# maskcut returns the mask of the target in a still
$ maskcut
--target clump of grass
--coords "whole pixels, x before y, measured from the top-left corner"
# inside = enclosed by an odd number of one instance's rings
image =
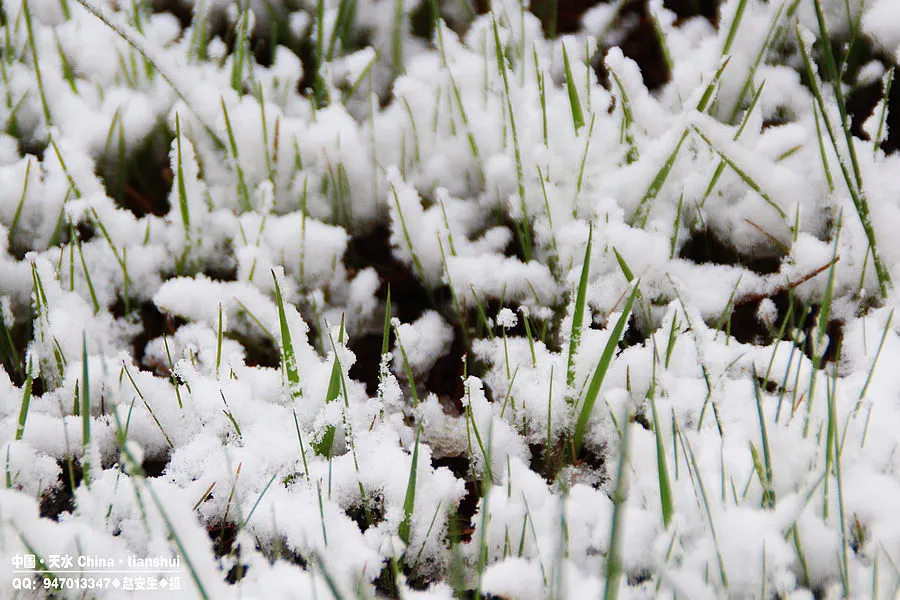
[[[642,199],[629,221],[634,226],[645,228],[653,202],[660,192],[669,176],[681,149],[690,132],[690,127],[686,127],[672,151],[668,156],[651,181]],[[715,90],[722,75],[729,62],[727,57],[721,63],[712,79],[707,85],[696,107],[697,112],[704,112],[708,109],[713,98]]]
[[[516,231],[523,253],[526,262],[530,261],[532,256],[532,235],[526,201],[526,190],[518,130],[510,92],[505,55],[500,40],[499,31],[496,19],[492,14],[492,24],[496,57],[497,57],[497,67],[502,79],[508,117],[512,134],[513,147],[516,167],[519,206],[521,213],[521,220],[516,222]]]
[[[209,600],[210,596],[203,581],[181,536],[165,509],[165,505],[147,478],[142,466],[135,458],[126,442],[126,435],[119,420],[118,412],[113,412],[118,433],[117,440],[127,471],[131,474],[136,486],[146,491],[161,516],[170,536],[178,551],[180,556],[188,570],[189,574],[199,596],[204,600]]]
[[[829,42],[829,31],[819,0],[813,0],[821,43],[823,60],[827,76],[831,84],[841,119],[840,128],[844,136],[851,166],[848,166],[838,142],[834,124],[831,121],[826,103],[817,79],[809,53],[798,24],[794,25],[802,60],[817,107],[832,147],[838,159],[839,166],[867,239],[878,280],[879,288],[882,298],[887,296],[891,280],[890,275],[879,254],[876,237],[864,188],[860,166],[855,147],[855,143],[842,86],[842,82],[836,61]]]
[[[148,46],[140,33],[117,23],[107,14],[105,10],[94,4],[92,0],[77,0],[85,9],[99,19],[112,31],[124,40],[146,60],[153,68],[170,86],[182,102],[191,109],[195,117],[199,119],[209,137],[220,149],[224,149],[225,145],[221,139],[215,132],[214,128],[204,122],[200,116],[203,112],[192,109],[193,105],[179,85],[175,83],[175,78],[164,69],[160,69],[160,65],[153,58],[154,51]]]

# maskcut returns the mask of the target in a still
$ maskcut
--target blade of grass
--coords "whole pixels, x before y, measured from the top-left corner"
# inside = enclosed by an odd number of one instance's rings
[[[562,44],[562,48],[567,91],[574,128],[576,133],[585,125],[585,121],[580,100],[574,79],[568,55],[565,44]]]
[[[722,55],[724,56],[729,54],[733,43],[741,24],[743,15],[747,4],[747,0],[739,0],[725,40],[723,44]]]
[[[740,139],[760,98],[765,85],[765,80],[760,85],[755,93],[738,129],[733,137],[734,142]],[[724,171],[726,164],[725,158],[720,158],[719,162],[699,204],[702,208],[706,201],[714,189],[721,175]]]
[[[33,30],[30,5],[28,0],[24,0],[22,6],[28,37],[28,44],[32,58],[32,66],[34,71],[38,89],[44,118],[46,127],[50,127],[53,123],[48,103],[43,84],[38,54]]]
[[[891,326],[894,314],[894,310],[892,309],[886,321],[881,338],[863,387],[860,392],[854,413],[859,409],[865,397],[872,379],[875,369],[881,355],[882,350],[884,346],[888,332],[891,330]]]
[[[737,174],[741,177],[745,184],[760,196],[765,201],[774,208],[782,219],[787,219],[787,215],[781,207],[765,192],[761,188],[749,175],[745,170],[741,168],[738,164],[721,149],[717,147],[709,137],[695,125],[692,128],[710,148],[714,152]]]
[[[242,3],[238,1],[238,8],[240,12],[236,26],[234,46],[231,56],[232,61],[231,80],[231,86],[233,90],[239,94],[243,93],[244,66],[248,55],[248,38],[249,2],[246,0]]]
[[[614,326],[600,359],[596,367],[580,409],[574,430],[573,443],[576,454],[580,451],[589,420],[607,371],[612,362],[615,351],[622,336],[631,314],[631,309],[639,290],[639,282],[636,282],[619,318]]]
[[[413,372],[400,337],[399,326],[400,324],[399,319],[393,319],[392,322],[395,334],[396,343],[400,351],[410,389],[410,393],[413,400],[414,406],[418,406],[419,402],[419,398],[417,392]]]
[[[281,291],[274,269],[273,268],[272,273],[275,288],[276,302],[278,310],[281,338],[281,343],[282,365],[286,374],[290,395],[293,400],[296,400],[302,396],[302,390],[300,386],[299,374],[293,347],[290,330],[288,324]]]
[[[629,434],[632,417],[626,410],[617,469],[616,486],[612,496],[613,508],[610,529],[609,548],[606,558],[606,576],[604,596],[604,600],[617,600],[623,570],[622,559],[622,546],[628,472],[628,454]]]
[[[763,411],[761,393],[759,384],[759,380],[754,364],[753,371],[753,376],[754,394],[756,402],[763,451],[764,467],[764,476],[761,480],[764,489],[762,500],[762,507],[765,509],[774,509],[776,500],[773,484],[774,480],[773,473],[773,464],[764,412]]]
[[[308,466],[305,448],[300,430],[299,423],[296,412],[296,410],[292,409],[293,418],[297,435],[298,441],[299,441],[301,457],[304,468],[304,474],[307,479],[309,479],[309,468]]]
[[[248,213],[252,208],[249,197],[249,191],[245,181],[243,170],[240,164],[239,153],[225,101],[223,97],[220,98],[228,139],[229,147],[232,157],[237,180],[238,192],[242,210]]]
[[[83,443],[83,459],[82,463],[83,479],[86,486],[90,487],[92,475],[91,454],[91,410],[88,357],[86,339],[86,332],[83,332],[83,341],[81,395],[81,411]]]
[[[32,159],[27,159],[26,164],[22,192],[9,228],[8,240],[11,247],[12,246],[27,195],[27,191],[30,178]]]
[[[877,151],[883,140],[885,133],[885,126],[887,117],[889,101],[891,91],[896,67],[892,67],[885,76],[883,82],[883,93],[881,103],[881,109],[878,121],[878,126],[873,141],[874,150]]]
[[[33,381],[31,372],[30,363],[26,368],[26,378],[23,387],[22,397],[15,436],[15,440],[21,440],[24,433],[26,421],[30,405]]]
[[[629,100],[621,80],[613,69],[609,69],[610,74],[618,90],[622,109],[622,122],[620,134],[620,144],[627,144],[628,150],[626,153],[626,164],[631,164],[638,160],[639,154],[632,130],[634,119]]]
[[[342,372],[336,352],[335,353],[332,366],[332,370],[326,394],[325,403],[326,405],[337,399],[341,392],[341,382]],[[334,425],[328,425],[325,431],[318,442],[314,442],[313,447],[318,455],[327,457],[331,457],[333,450],[333,445],[336,433],[336,429]],[[340,332],[339,339],[343,336],[343,331]],[[343,321],[341,326],[343,329]]]
[[[702,504],[710,531],[714,544],[719,572],[720,580],[725,590],[728,591],[728,579],[715,528],[708,496],[704,486],[700,470],[690,443],[686,436],[678,429],[677,434],[680,438],[681,445],[686,454],[689,459],[688,463],[689,469],[692,475],[692,485],[696,478],[696,485],[700,492],[698,497],[702,500]]]
[[[811,371],[803,434],[805,438],[808,434],[811,421],[811,414],[815,391],[817,375],[821,366],[826,350],[824,346],[834,293],[837,260],[842,228],[842,211],[839,215],[835,230],[833,246],[833,255],[823,299],[817,317],[817,322],[815,331],[811,333],[812,347],[811,358],[814,367]]]
[[[398,531],[398,535],[404,543],[408,546],[410,539],[411,522],[415,504],[417,473],[417,469],[419,450],[419,444],[421,429],[421,424],[417,429],[406,493],[403,505],[403,519],[400,524]]]
[[[650,388],[647,395],[650,401],[652,421],[656,447],[657,459],[657,476],[660,495],[661,508],[664,526],[668,528],[671,523],[673,512],[673,502],[671,482],[662,438],[661,423],[657,412],[656,399],[657,382],[656,371],[657,360],[655,356],[656,352],[654,347],[653,371]]]
[[[221,302],[218,305],[217,337],[215,366],[215,376],[218,381],[220,374],[220,370],[222,355],[222,350],[224,331],[223,314],[223,310]]]
[[[590,267],[590,258],[592,246],[592,225],[590,225],[588,240],[586,245],[584,258],[574,306],[568,352],[566,377],[567,387],[571,389],[575,382],[575,358],[580,342],[586,302],[586,297]],[[574,398],[569,397],[570,404],[574,402]]]
[[[532,235],[525,197],[524,171],[522,161],[517,127],[511,98],[505,57],[502,48],[496,19],[492,14],[492,21],[495,49],[497,57],[497,67],[502,77],[505,95],[506,105],[512,135],[518,187],[518,197],[521,213],[521,222],[516,225],[517,232],[523,252],[525,262],[531,261],[532,251]]]
[[[184,229],[186,243],[190,240],[191,223],[189,206],[188,202],[183,165],[182,140],[179,115],[176,112],[176,143],[177,163],[176,168],[177,188],[181,218]]]

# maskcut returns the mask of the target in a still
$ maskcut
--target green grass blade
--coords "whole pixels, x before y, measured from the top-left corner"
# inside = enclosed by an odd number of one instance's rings
[[[421,424],[417,429],[406,493],[403,506],[403,511],[404,517],[400,524],[398,531],[398,535],[405,544],[409,544],[412,517],[415,505],[415,501],[417,474],[417,469],[419,450],[419,444],[421,429]]]
[[[626,155],[626,164],[632,164],[639,158],[639,154],[632,130],[634,119],[627,94],[623,85],[617,74],[610,68],[610,74],[614,83],[618,89],[622,111],[622,122],[620,134],[620,143],[625,143],[629,146]]]
[[[88,357],[86,341],[86,333],[83,332],[83,357],[81,389],[81,408],[80,408],[82,424],[83,444],[83,450],[84,454],[82,463],[83,479],[86,485],[90,488],[91,474],[90,454],[91,432],[91,428],[90,391]]]
[[[562,46],[567,90],[573,122],[576,133],[585,125],[585,121],[580,100],[574,79],[569,59],[565,45]]]
[[[425,274],[424,268],[413,245],[410,233],[407,227],[406,223],[400,203],[396,188],[392,183],[391,187],[395,206],[398,214],[403,235],[412,258],[413,265],[419,277],[420,281],[427,281]]]
[[[216,347],[215,370],[215,374],[217,381],[220,376],[220,370],[222,355],[222,349],[224,333],[223,312],[221,301],[218,306],[217,339]]]
[[[72,92],[76,95],[78,95],[78,90],[76,85],[74,72],[59,39],[58,34],[56,29],[54,29],[54,36],[64,78],[68,84]]]
[[[817,317],[817,326],[811,337],[813,342],[811,356],[814,369],[811,371],[809,387],[807,395],[805,424],[804,425],[804,437],[808,434],[811,421],[811,415],[817,376],[826,351],[825,342],[831,307],[834,296],[834,291],[839,245],[841,236],[843,213],[841,212],[838,217],[838,221],[835,230],[833,246],[833,255],[823,299]]]
[[[26,162],[25,174],[23,184],[22,192],[9,228],[8,240],[11,247],[13,243],[14,239],[27,195],[28,184],[29,184],[32,161],[33,160],[29,159]]]
[[[584,179],[584,175],[594,127],[596,114],[592,114],[591,121],[588,129],[588,133],[585,140],[585,145],[580,164],[578,177],[576,181],[576,189],[575,194],[576,200],[580,197]],[[573,210],[573,217],[577,217],[577,202]]]
[[[752,86],[754,77],[757,71],[759,66],[769,50],[775,36],[781,34],[781,29],[779,26],[781,22],[781,18],[788,0],[785,0],[776,11],[772,19],[772,22],[762,43],[749,69],[743,85],[735,99],[733,109],[728,121],[730,123],[734,123],[740,110],[744,98]],[[800,0],[794,0],[795,5]]]
[[[653,376],[650,389],[647,395],[650,401],[652,421],[656,447],[657,461],[657,476],[660,494],[661,509],[664,525],[667,529],[670,525],[673,513],[673,501],[671,484],[662,436],[661,427],[656,404],[656,359],[653,363]]]
[[[670,362],[677,339],[677,334],[679,325],[678,322],[677,311],[673,316],[672,322],[668,338],[665,356],[665,368],[669,369]]]
[[[389,352],[389,345],[392,313],[391,304],[391,291],[390,284],[388,284],[385,305],[385,317],[383,329],[383,333],[381,351],[381,355],[383,356]]]
[[[519,200],[521,213],[521,223],[517,223],[517,232],[523,252],[525,262],[531,261],[532,251],[532,233],[530,229],[530,221],[525,200],[526,194],[524,178],[524,170],[522,161],[517,127],[510,92],[506,62],[500,40],[499,31],[496,19],[492,16],[492,20],[495,49],[497,56],[497,66],[503,80],[506,104],[512,135],[514,153],[516,168]]]
[[[747,4],[747,0],[739,0],[736,10],[728,31],[725,41],[723,45],[722,54],[724,56],[730,53],[732,45],[739,29],[745,9]]]
[[[231,87],[239,94],[243,93],[244,66],[248,55],[248,36],[249,2],[245,0],[243,4],[238,3],[240,14],[239,13],[234,45],[234,49],[231,55],[232,60],[231,81]]]
[[[600,359],[596,367],[580,409],[575,428],[573,442],[576,455],[580,450],[591,414],[607,371],[612,362],[615,351],[622,336],[631,314],[631,309],[639,291],[639,282],[636,282],[627,300],[622,313],[614,326]]]
[[[739,139],[746,127],[760,98],[765,85],[765,81],[763,81],[755,93],[738,129],[733,138],[735,141]],[[699,204],[702,208],[714,189],[726,166],[726,161],[721,158],[714,173]]]
[[[33,381],[30,366],[26,369],[26,378],[23,387],[23,392],[15,437],[16,440],[21,440],[24,433],[26,421],[29,409],[32,392],[32,387]]]
[[[249,512],[246,518],[242,522],[238,528],[239,531],[244,529],[252,517],[259,504],[269,488],[274,481],[278,473],[272,475],[272,476],[258,496],[256,501]]]
[[[395,0],[394,17],[392,25],[392,34],[391,51],[392,63],[394,78],[403,73],[403,53],[404,25],[404,0]]]
[[[756,181],[749,176],[737,163],[722,150],[716,146],[708,136],[700,130],[697,126],[693,126],[693,129],[709,147],[712,151],[719,155],[720,159],[726,162],[732,170],[741,177],[745,184],[755,192],[778,213],[782,219],[787,219],[787,215],[781,207],[765,192],[761,188]]]
[[[658,195],[666,181],[681,148],[688,136],[688,130],[685,130],[671,153],[655,175],[642,199],[630,220],[631,224],[643,228],[645,227],[649,216],[653,201]]]
[[[566,378],[567,386],[571,389],[575,381],[575,358],[580,341],[586,302],[586,297],[590,267],[590,257],[592,246],[592,226],[590,226],[583,264],[573,312],[572,323],[568,353]]]
[[[833,193],[835,189],[834,181],[829,164],[825,146],[825,140],[821,128],[819,113],[814,102],[813,109],[813,113],[820,158],[828,187],[829,192]],[[871,250],[867,248],[867,253]]]
[[[297,417],[296,412],[293,408],[292,410],[293,418],[296,432],[300,447],[301,455],[302,462],[304,467],[304,473],[308,481],[309,478],[309,469],[306,454],[305,447],[302,436],[300,431],[299,422]]]
[[[70,251],[77,246],[79,257],[92,305],[94,314],[97,314],[100,310],[100,306],[88,267],[83,253],[82,242],[74,226],[70,223],[69,229],[70,231]],[[70,285],[70,292],[74,287],[74,266],[73,259],[70,253],[70,271],[69,275]]]
[[[185,232],[185,239],[189,241],[191,226],[190,213],[184,176],[182,146],[180,123],[179,115],[176,112],[176,141],[177,161],[176,170],[178,195],[180,212]],[[229,125],[229,132],[231,131]]]
[[[677,206],[675,219],[673,225],[673,229],[670,241],[670,259],[674,259],[676,254],[677,245],[683,211],[684,195],[683,190],[679,197],[679,201]]]
[[[240,164],[238,149],[232,127],[227,108],[223,96],[220,100],[225,122],[229,145],[234,163],[234,166],[237,177],[237,182],[239,197],[243,212],[248,212],[252,209],[249,197],[249,191],[245,181],[243,170]]]
[[[867,392],[873,376],[876,365],[877,365],[889,331],[891,330],[891,326],[894,314],[894,310],[892,309],[885,324],[878,348],[874,357],[866,379],[862,389],[861,389],[858,400],[856,410],[858,410]]]
[[[628,266],[627,263],[615,247],[613,247],[613,251],[619,266],[628,282],[630,283],[634,280],[634,275]]]
[[[659,17],[658,11],[650,9],[649,11],[657,41],[658,41],[663,60],[668,72],[671,73],[674,66],[674,60],[670,50],[666,33],[663,29]]]
[[[410,393],[413,400],[414,406],[418,406],[419,402],[419,398],[415,384],[413,372],[399,334],[399,328],[395,325],[395,336],[397,345],[400,350],[410,389]]]
[[[756,402],[762,443],[764,464],[765,469],[764,474],[764,480],[761,480],[764,488],[762,503],[762,508],[773,509],[775,506],[776,498],[773,486],[774,479],[773,474],[773,464],[764,412],[762,405],[762,401],[758,375],[754,365],[753,372],[754,395]]]
[[[273,269],[272,274],[275,288],[276,302],[278,310],[281,338],[281,344],[282,364],[285,371],[289,387],[291,397],[294,401],[302,396],[302,390],[300,386],[299,374],[287,319],[280,287],[276,276]]]
[[[30,6],[28,0],[24,0],[22,7],[28,36],[28,43],[32,58],[32,63],[39,92],[43,114],[46,126],[50,127],[53,123],[43,84],[39,60],[33,30]]]
[[[699,497],[701,501],[714,544],[719,571],[720,580],[725,590],[728,591],[728,579],[715,528],[708,496],[702,479],[701,472],[691,445],[688,439],[679,429],[677,434],[688,459],[688,468],[696,479],[696,485],[699,490]]]
[[[878,119],[878,126],[873,141],[873,145],[876,152],[881,144],[885,134],[885,127],[887,116],[890,95],[895,72],[895,67],[891,67],[884,79],[883,88],[882,104],[879,118]]]
[[[609,548],[606,558],[606,574],[604,600],[615,600],[618,596],[619,589],[623,572],[622,557],[622,546],[626,497],[628,470],[628,449],[631,415],[626,413],[621,442],[617,471],[616,487],[612,497],[613,507],[611,523]]]
[[[340,0],[336,17],[329,41],[327,53],[325,55],[326,61],[332,61],[337,43],[340,40],[342,49],[347,49],[349,42],[350,26],[353,20],[355,11],[355,0]]]
[[[337,399],[341,392],[341,382],[342,372],[336,353],[335,355],[325,401],[326,405]],[[314,449],[318,455],[328,457],[332,456],[334,437],[335,439],[336,430],[334,425],[328,425],[324,433],[318,442],[313,443]]]

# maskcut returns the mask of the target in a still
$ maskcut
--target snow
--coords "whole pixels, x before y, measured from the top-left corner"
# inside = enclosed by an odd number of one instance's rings
[[[400,377],[406,378],[406,363],[414,376],[420,377],[431,370],[437,360],[447,353],[453,340],[453,329],[434,311],[427,311],[421,317],[411,324],[401,324],[398,319],[393,322],[397,339],[397,349],[393,352],[394,358],[393,368],[396,374]]]
[[[589,9],[578,32],[545,40],[541,21],[512,0],[494,0],[490,15],[466,15],[463,4],[444,5],[433,41],[418,37],[425,2],[406,0],[390,10],[371,0],[357,1],[346,39],[339,39],[340,1],[326,0],[321,24],[309,3],[193,3],[194,16],[220,24],[227,40],[244,19],[256,37],[238,79],[234,50],[217,36],[199,53],[197,26],[123,2],[29,2],[32,36],[25,24],[25,2],[7,1],[0,144],[0,454],[0,597],[13,588],[15,556],[180,557],[181,591],[140,592],[148,597],[359,597],[447,598],[474,590],[504,598],[598,597],[612,584],[621,598],[876,597],[892,597],[900,583],[900,487],[897,476],[900,327],[897,290],[880,282],[878,269],[900,277],[898,155],[885,144],[889,103],[854,117],[869,139],[854,138],[851,160],[834,91],[823,80],[824,115],[808,86],[793,26],[822,69],[814,5],[724,1],[717,28],[701,17],[680,19],[657,0],[649,4],[672,60],[671,81],[651,92],[644,83],[646,63],[617,46],[637,23],[615,3]],[[860,86],[883,86],[900,57],[900,14],[895,0],[852,3],[822,0],[833,44],[859,28],[868,59],[845,78],[847,98]],[[640,291],[589,415],[582,449],[572,439],[587,389],[633,285]],[[301,86],[318,78],[330,99],[320,104]],[[257,64],[273,31],[283,36],[266,66]],[[579,347],[569,356],[575,311],[584,313]],[[591,235],[584,305],[575,300]],[[305,50],[336,42],[318,68]],[[707,110],[699,101],[723,64]],[[823,129],[826,118],[837,130],[837,150]],[[730,24],[740,17],[740,28],[725,49]],[[97,597],[134,597],[120,588]],[[592,67],[605,67],[607,87]]]
[[[863,30],[874,39],[885,52],[893,53],[895,62],[900,63],[900,34],[893,25],[900,16],[897,5],[890,0],[878,0],[863,14],[862,23]]]

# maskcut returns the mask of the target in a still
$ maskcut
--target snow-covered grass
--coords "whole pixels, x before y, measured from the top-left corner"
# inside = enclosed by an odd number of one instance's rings
[[[900,61],[900,7],[895,0],[724,0],[715,19],[682,15],[679,2],[597,3],[572,34],[561,2],[493,0],[482,15],[466,0],[183,1],[160,13],[151,0],[6,0],[0,14],[0,309],[0,597],[403,598],[887,598],[900,591],[900,481],[895,456],[900,440],[900,327],[894,318],[900,251],[900,186],[894,69]]]

